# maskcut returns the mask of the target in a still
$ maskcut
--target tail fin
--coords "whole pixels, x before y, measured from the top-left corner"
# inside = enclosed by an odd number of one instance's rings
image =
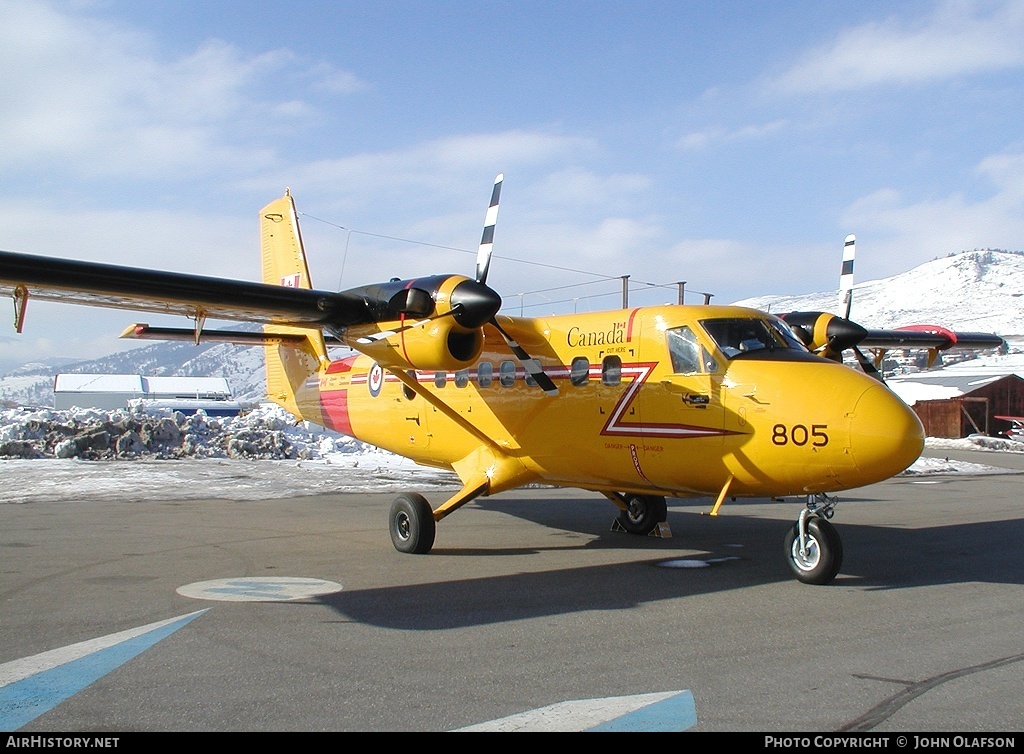
[[[327,367],[329,360],[323,335],[319,328],[306,328],[278,325],[264,325],[266,334],[296,334],[304,336],[303,340],[281,342],[266,346],[266,370],[268,398],[299,417],[322,424],[318,387],[315,380],[308,385],[309,378]],[[311,289],[312,287],[293,199],[288,191],[284,196],[261,209],[260,217],[263,281],[269,284]]]

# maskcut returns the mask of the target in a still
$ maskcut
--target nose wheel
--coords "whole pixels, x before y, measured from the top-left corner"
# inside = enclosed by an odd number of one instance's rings
[[[798,520],[786,535],[785,542],[785,551],[787,562],[795,577],[803,583],[821,585],[831,582],[839,572],[842,564],[843,551],[841,540],[835,528],[825,517],[831,517],[836,500],[823,497],[809,499],[807,508],[802,511]]]

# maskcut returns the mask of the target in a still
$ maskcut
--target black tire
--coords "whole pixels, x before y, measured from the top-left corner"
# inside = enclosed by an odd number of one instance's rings
[[[394,548],[401,552],[413,554],[424,554],[430,551],[435,540],[436,524],[431,506],[423,496],[415,493],[404,493],[395,500],[391,507],[389,517],[389,528]]]
[[[666,498],[659,496],[637,495],[626,495],[625,500],[629,510],[620,512],[618,521],[628,533],[639,535],[648,535],[656,528],[658,524],[667,520],[667,507]]]
[[[842,565],[843,551],[841,540],[837,531],[829,522],[819,517],[812,517],[807,521],[808,551],[806,557],[800,553],[799,536],[799,525],[795,523],[785,537],[785,551],[787,562],[796,578],[803,583],[819,585],[830,583],[838,573]]]

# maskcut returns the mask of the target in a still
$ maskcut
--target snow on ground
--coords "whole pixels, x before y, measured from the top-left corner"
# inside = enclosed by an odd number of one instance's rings
[[[455,475],[419,466],[401,458],[395,461],[381,454],[331,454],[321,459],[297,461],[222,459],[87,461],[75,459],[2,460],[0,464],[3,481],[0,504],[30,503],[61,500],[192,500],[196,499],[265,500],[329,493],[426,491],[432,488],[458,484]]]
[[[74,410],[70,411],[12,409],[0,410],[0,454],[0,503],[19,504],[60,500],[195,499],[265,500],[326,493],[394,492],[456,486],[459,480],[453,473],[417,465],[412,461],[307,423],[296,424],[288,414],[276,406],[263,406],[242,417],[216,419],[199,414],[188,417],[166,411],[155,415],[132,414],[127,411]],[[1007,473],[998,462],[1000,453],[1024,453],[1024,443],[989,437],[974,437],[961,440],[927,439],[929,450],[980,450],[992,452],[993,466],[940,458],[921,457],[904,475]]]
[[[151,414],[89,409],[59,410],[0,409],[0,503],[23,503],[62,499],[206,499],[259,500],[334,492],[391,492],[459,484],[455,473],[419,466],[412,461],[307,423],[298,423],[280,407],[266,405],[240,417],[214,418],[200,413],[188,416],[164,410]]]

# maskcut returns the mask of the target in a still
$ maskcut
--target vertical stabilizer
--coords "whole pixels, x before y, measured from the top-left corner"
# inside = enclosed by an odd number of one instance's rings
[[[298,343],[289,341],[266,346],[266,369],[268,398],[301,418],[322,424],[318,385],[315,375],[327,367],[329,360],[323,336],[319,328],[306,328],[277,325],[264,325],[264,331],[269,334],[299,334],[306,337]],[[293,199],[287,191],[284,196],[261,209],[260,217],[263,281],[268,284],[310,289],[312,285],[303,246]]]

